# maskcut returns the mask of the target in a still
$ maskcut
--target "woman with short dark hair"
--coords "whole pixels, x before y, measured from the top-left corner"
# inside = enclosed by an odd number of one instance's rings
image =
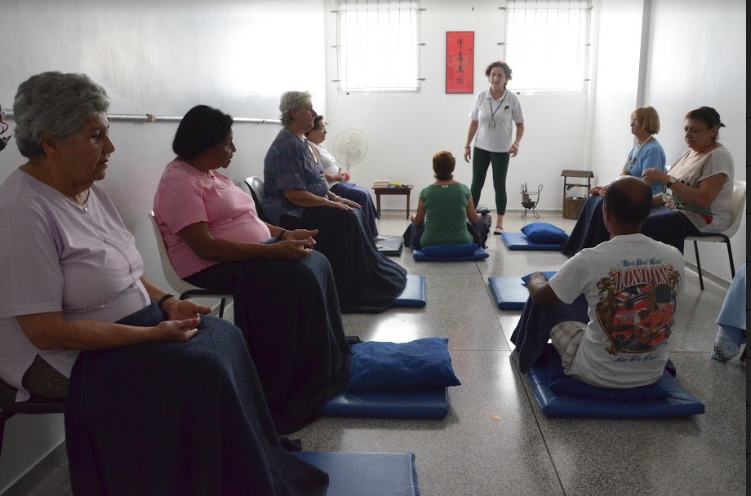
[[[229,167],[236,149],[233,140],[232,117],[215,108],[199,105],[187,112],[179,124],[173,143],[173,149],[178,156],[165,168],[154,198],[154,213],[164,239],[170,260],[178,275],[193,285],[206,289],[233,292],[234,323],[243,330],[263,388],[265,397],[278,431],[284,433],[299,429],[314,419],[321,405],[344,388],[348,379],[349,350],[345,340],[336,287],[328,260],[314,249],[317,230],[286,230],[258,219],[252,198],[218,170]]]
[[[417,249],[437,245],[454,245],[474,243],[481,247],[485,246],[489,229],[476,210],[469,188],[452,178],[455,167],[455,159],[449,151],[441,151],[434,155],[432,160],[435,182],[420,192],[417,211],[412,217],[412,222],[404,233],[405,246]]]

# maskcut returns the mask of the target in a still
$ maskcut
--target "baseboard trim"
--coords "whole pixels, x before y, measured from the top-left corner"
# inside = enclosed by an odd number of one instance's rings
[[[723,298],[724,298],[731,285],[731,282],[724,279],[709,271],[705,268],[702,268],[702,276],[704,280],[705,289]],[[686,278],[699,285],[698,267],[693,263],[688,261],[684,261],[686,270]]]

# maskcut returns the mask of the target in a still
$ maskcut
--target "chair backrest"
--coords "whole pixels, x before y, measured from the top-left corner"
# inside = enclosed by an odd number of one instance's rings
[[[192,285],[180,278],[171,264],[161,232],[153,211],[149,215],[154,232],[161,260],[161,263],[164,275],[169,285],[176,291],[181,294],[187,291],[202,289]]]
[[[257,213],[260,219],[266,222],[270,222],[263,210],[263,196],[264,184],[262,178],[255,176],[251,176],[245,179],[245,182],[249,189],[255,204]]]
[[[742,218],[745,213],[746,187],[746,181],[738,180],[734,180],[732,202],[732,219],[730,227],[723,233],[729,238],[730,238],[738,231]]]

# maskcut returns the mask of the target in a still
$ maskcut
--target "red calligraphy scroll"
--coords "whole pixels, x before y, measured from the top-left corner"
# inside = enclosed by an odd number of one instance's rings
[[[474,45],[474,32],[470,31],[450,31],[446,33],[446,94],[458,94],[473,93]]]

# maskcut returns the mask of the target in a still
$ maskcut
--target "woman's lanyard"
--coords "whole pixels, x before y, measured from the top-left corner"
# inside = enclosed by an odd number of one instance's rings
[[[501,107],[505,99],[507,94],[507,89],[504,93],[503,97],[499,103],[498,107],[493,111],[492,104],[492,94],[488,100],[491,113],[491,119],[488,124],[489,129],[495,129],[496,123],[494,117],[497,112]]]
[[[633,150],[633,154],[631,156],[627,161],[622,170],[620,175],[630,175],[630,172],[634,165],[644,145],[653,139],[653,135],[646,139],[641,145],[637,145],[637,147]]]
[[[637,148],[633,152],[630,158],[628,159],[623,168],[620,175],[622,176],[626,175],[630,175],[630,172],[635,163],[636,159],[640,153],[642,145],[637,145]]]

